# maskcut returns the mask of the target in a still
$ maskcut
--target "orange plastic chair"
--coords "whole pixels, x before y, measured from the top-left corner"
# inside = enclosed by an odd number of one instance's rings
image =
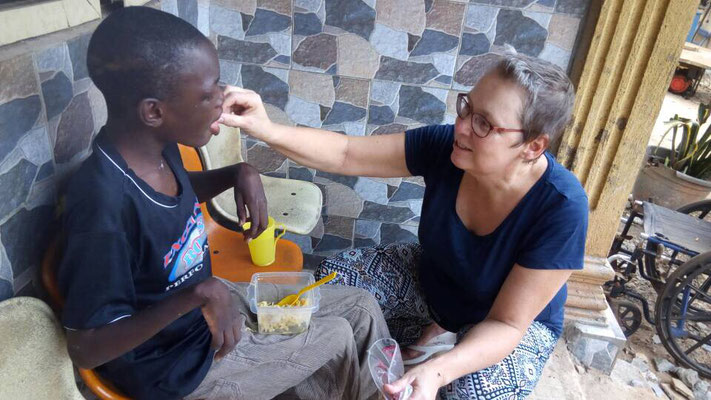
[[[259,267],[252,264],[248,248],[241,233],[229,229],[217,223],[209,213],[206,203],[202,203],[201,207],[210,248],[213,275],[235,282],[249,282],[254,273],[261,272],[292,271],[301,271],[303,267],[303,255],[300,248],[295,243],[281,238],[277,243],[275,263],[265,267]],[[179,145],[180,152],[184,167],[189,171],[202,171],[203,167],[196,149],[187,146]]]
[[[251,276],[257,272],[290,271],[301,271],[303,267],[303,255],[300,249],[295,243],[282,239],[277,242],[276,259],[272,265],[265,267],[259,267],[252,264],[248,249],[242,234],[225,228],[212,219],[205,204],[201,206],[211,251],[211,259],[213,275],[235,282],[245,282],[251,280]],[[41,280],[50,298],[53,307],[57,312],[62,309],[64,302],[57,285],[56,274],[56,266],[61,258],[59,247],[60,237],[55,237],[50,243],[43,257],[41,268]],[[101,378],[95,371],[79,368],[79,373],[87,387],[102,400],[130,400],[109,382]],[[179,145],[180,151],[184,166],[188,171],[199,171],[203,169],[197,151],[193,148]]]
[[[59,247],[60,239],[58,235],[50,243],[43,257],[41,267],[41,280],[50,298],[52,308],[58,313],[62,308],[64,301],[59,291],[57,284],[55,268],[61,258]],[[93,370],[78,368],[80,376],[89,389],[98,397],[103,400],[131,400],[124,395],[110,383],[104,380]]]

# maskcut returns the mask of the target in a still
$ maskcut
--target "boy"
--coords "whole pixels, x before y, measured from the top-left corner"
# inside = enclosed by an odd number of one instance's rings
[[[247,239],[256,236],[266,227],[266,202],[258,171],[244,163],[209,172],[187,173],[183,168],[176,143],[199,147],[219,132],[218,121],[222,113],[223,93],[218,85],[219,67],[215,47],[195,28],[177,17],[146,7],[131,7],[112,13],[98,27],[90,41],[87,60],[90,76],[106,99],[109,119],[94,141],[92,153],[68,184],[65,226],[67,241],[58,275],[60,288],[66,300],[63,315],[70,356],[79,367],[94,369],[128,395],[137,399],[216,398],[266,399],[281,395],[304,398],[366,398],[377,394],[364,364],[366,350],[375,340],[389,336],[381,313],[372,296],[363,291],[327,288],[322,293],[321,307],[307,333],[294,336],[257,336],[244,325],[254,326],[254,316],[247,311],[246,286],[212,278],[208,243],[199,204],[233,186],[242,222],[248,209],[253,228],[244,234]]]

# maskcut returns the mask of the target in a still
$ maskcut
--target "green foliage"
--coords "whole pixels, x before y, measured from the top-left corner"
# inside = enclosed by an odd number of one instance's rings
[[[662,141],[668,134],[672,133],[672,148],[676,151],[671,151],[669,156],[664,158],[663,162],[666,166],[696,178],[707,180],[711,180],[711,122],[705,125],[711,114],[711,105],[700,103],[696,120],[675,116],[665,123],[670,126],[660,140],[659,149]]]

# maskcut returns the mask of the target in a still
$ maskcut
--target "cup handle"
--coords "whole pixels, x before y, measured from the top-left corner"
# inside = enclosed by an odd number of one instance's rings
[[[278,235],[276,236],[275,241],[274,243],[276,244],[281,237],[287,232],[286,227],[283,223],[279,223],[275,226],[278,228],[282,230],[282,232]]]

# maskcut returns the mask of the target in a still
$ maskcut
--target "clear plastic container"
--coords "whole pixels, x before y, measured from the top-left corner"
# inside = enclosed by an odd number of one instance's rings
[[[300,306],[282,307],[267,304],[276,304],[285,296],[296,293],[301,289],[315,282],[313,274],[309,272],[267,272],[265,273],[255,273],[252,277],[248,292],[248,297],[251,311],[257,315],[259,333],[266,334],[280,334],[287,335],[298,334],[307,330],[311,319],[312,313],[318,310],[320,298],[320,292],[318,287],[307,292],[299,298],[305,300],[305,305]]]
[[[404,374],[404,365],[398,343],[394,339],[388,338],[383,338],[373,343],[368,351],[368,363],[371,375],[378,389],[386,400],[406,400],[411,396],[413,389],[411,385],[407,385],[405,389],[393,397],[386,394],[383,389],[385,384],[393,383],[401,378]]]

